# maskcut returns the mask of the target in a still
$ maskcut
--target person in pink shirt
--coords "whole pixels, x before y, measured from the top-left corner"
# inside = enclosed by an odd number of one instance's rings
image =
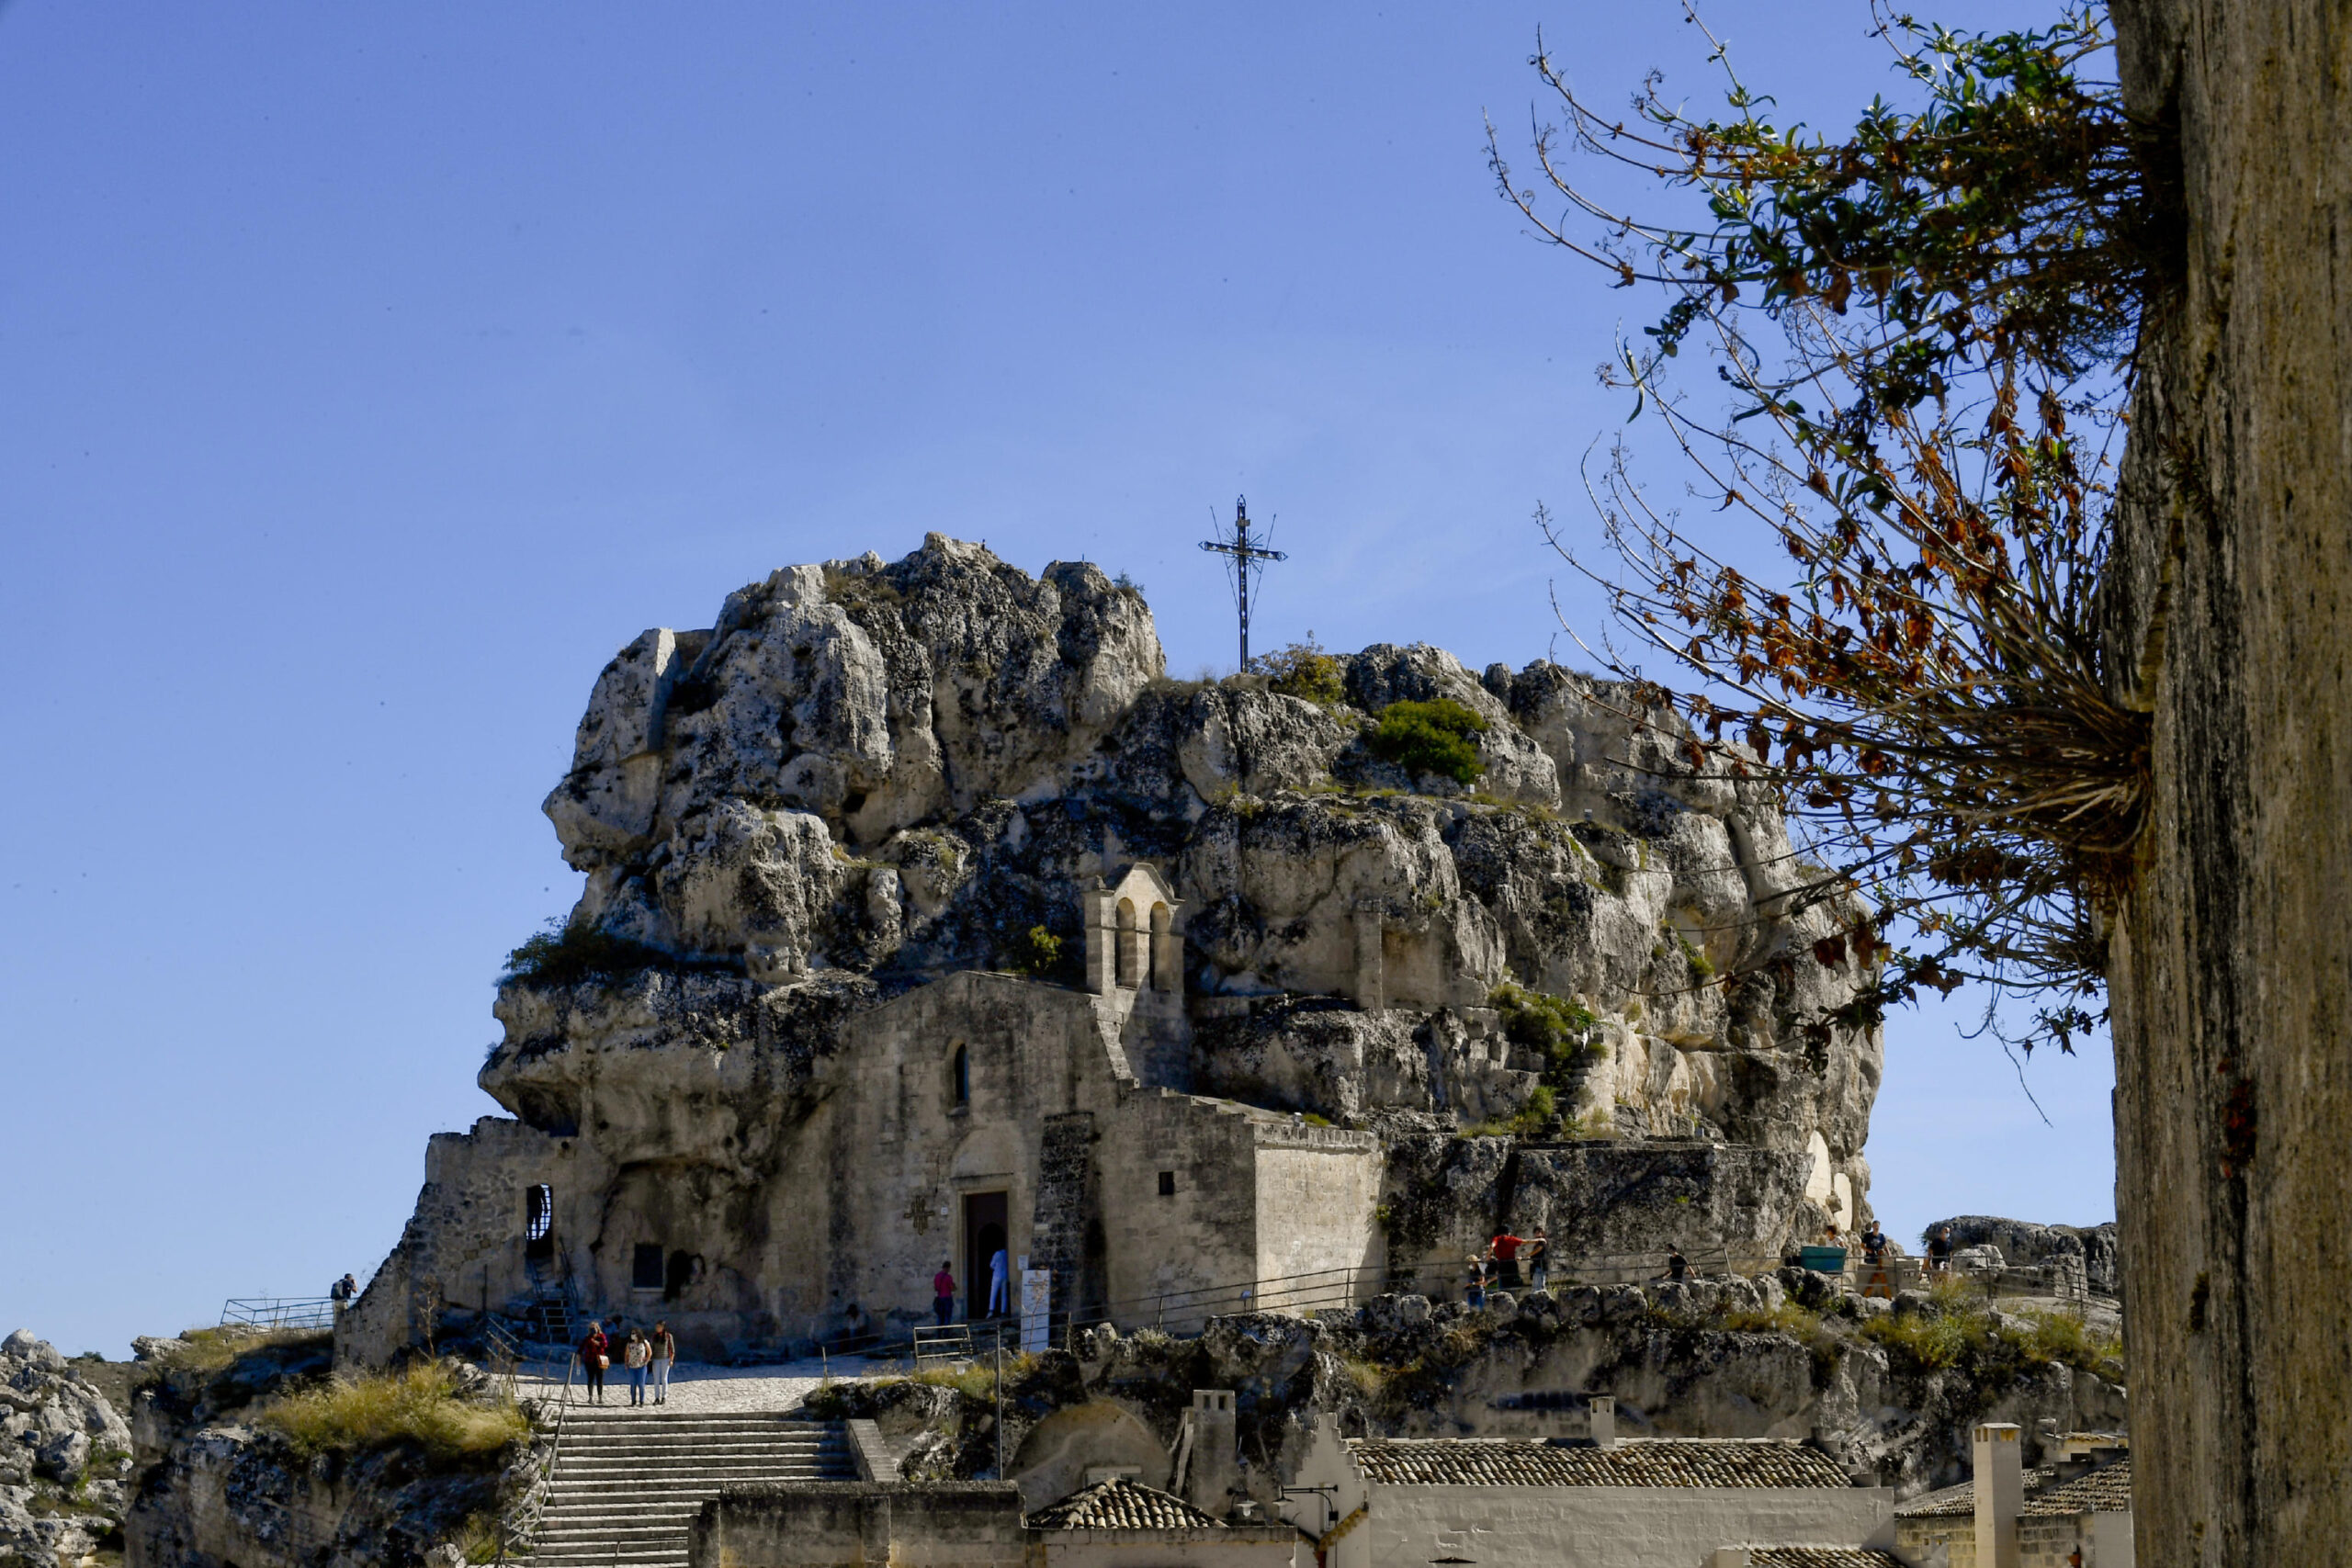
[[[938,1324],[944,1327],[953,1320],[956,1303],[956,1282],[948,1261],[943,1261],[940,1270],[934,1277],[934,1306]]]

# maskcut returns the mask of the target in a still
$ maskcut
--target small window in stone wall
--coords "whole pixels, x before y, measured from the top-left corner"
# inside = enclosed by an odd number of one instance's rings
[[[1158,1173],[1158,1191],[1160,1196],[1172,1196],[1175,1192],[1175,1173],[1171,1170],[1164,1170]]]
[[[660,1290],[663,1287],[665,1255],[663,1247],[658,1243],[639,1243],[634,1247],[632,1260],[632,1288],[643,1290]]]
[[[969,1065],[967,1050],[959,1044],[953,1049],[951,1063],[952,1097],[954,1107],[960,1109],[967,1107],[970,1100]]]

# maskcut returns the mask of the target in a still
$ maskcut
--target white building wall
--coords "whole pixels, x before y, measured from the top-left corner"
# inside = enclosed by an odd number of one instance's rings
[[[1349,1556],[1373,1568],[1420,1568],[1444,1555],[1469,1558],[1484,1568],[1698,1568],[1720,1545],[1747,1543],[1891,1546],[1894,1495],[1886,1488],[1623,1488],[1573,1486],[1450,1486],[1398,1487],[1374,1485],[1365,1523],[1351,1536],[1364,1538],[1359,1553],[1341,1552],[1334,1568],[1350,1568]]]
[[[1376,1219],[1385,1165],[1383,1150],[1361,1135],[1309,1126],[1295,1129],[1276,1126],[1258,1128],[1255,1164],[1256,1273],[1259,1280],[1298,1280],[1291,1289],[1315,1292],[1306,1304],[1338,1304],[1350,1298],[1348,1269],[1368,1272],[1385,1261],[1385,1238]],[[1292,1304],[1277,1292],[1266,1298],[1275,1305]],[[1329,1276],[1303,1281],[1306,1275]]]

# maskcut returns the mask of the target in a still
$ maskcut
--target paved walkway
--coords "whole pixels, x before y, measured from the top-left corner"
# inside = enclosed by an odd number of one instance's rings
[[[889,1363],[870,1363],[863,1357],[835,1357],[828,1363],[816,1359],[744,1367],[680,1362],[673,1372],[667,1403],[658,1408],[682,1413],[785,1412],[797,1406],[830,1375],[837,1381],[881,1375],[890,1370]],[[565,1384],[560,1371],[549,1378],[545,1362],[533,1368],[537,1374],[519,1377],[516,1391],[522,1397],[560,1398]],[[630,1405],[628,1371],[616,1365],[605,1376],[605,1407]],[[583,1387],[574,1377],[573,1398],[580,1399]]]

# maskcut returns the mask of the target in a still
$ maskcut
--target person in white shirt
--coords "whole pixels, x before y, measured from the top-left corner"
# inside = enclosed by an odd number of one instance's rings
[[[1009,1262],[1006,1251],[1001,1247],[993,1253],[989,1262],[990,1286],[987,1314],[992,1316],[998,1315],[1006,1311],[1009,1305]]]

